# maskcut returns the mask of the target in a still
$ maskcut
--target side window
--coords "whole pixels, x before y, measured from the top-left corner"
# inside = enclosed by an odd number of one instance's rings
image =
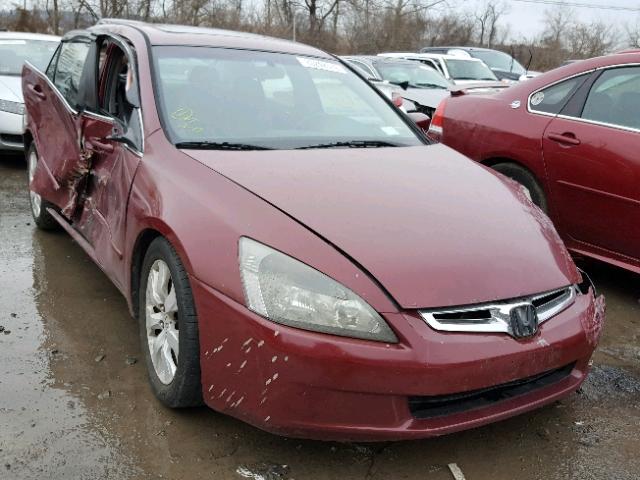
[[[119,48],[114,45],[105,51],[105,56],[108,51],[108,62],[106,71],[103,64],[100,68],[104,77],[104,93],[100,103],[102,111],[115,118],[119,119],[122,123],[126,123],[130,116],[132,108],[126,100],[126,90],[133,85],[132,78],[133,73],[130,71],[128,59],[124,52]],[[104,63],[106,57],[101,54],[101,63]]]
[[[541,90],[532,94],[529,99],[529,110],[533,112],[546,113],[555,115],[559,114],[562,109],[572,96],[587,78],[589,74],[574,77]]]
[[[638,112],[640,112],[640,67],[626,67],[607,70],[602,73],[594,83],[589,93],[582,112],[582,118],[589,120],[631,128],[640,129],[640,120]]]
[[[56,66],[60,53],[61,49],[61,45],[59,45],[53,55],[45,72],[46,75],[53,83],[55,71]]]
[[[53,82],[63,96],[72,107],[77,107],[77,98],[79,83],[90,46],[88,42],[66,42],[61,45],[54,77]]]
[[[130,97],[137,88],[136,74],[133,64],[121,47],[114,43],[108,46],[105,50],[100,52],[99,63],[99,68],[102,72],[102,93],[99,102],[101,112],[117,120],[122,129],[122,136],[129,140],[126,144],[138,150],[142,150],[142,130],[138,108],[130,103]]]

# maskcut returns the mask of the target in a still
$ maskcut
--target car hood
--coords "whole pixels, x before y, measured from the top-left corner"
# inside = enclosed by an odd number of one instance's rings
[[[449,89],[431,89],[409,88],[405,91],[401,91],[401,95],[408,100],[416,102],[427,107],[436,108],[442,100],[450,95]]]
[[[183,152],[244,187],[303,224],[350,257],[377,279],[402,308],[419,308],[459,305],[513,298],[566,286],[577,279],[575,267],[548,218],[529,202],[514,182],[494,173],[443,145],[398,148],[236,152],[184,150]]]
[[[23,103],[23,99],[21,83],[21,76],[5,76],[0,76],[0,99],[17,102]]]

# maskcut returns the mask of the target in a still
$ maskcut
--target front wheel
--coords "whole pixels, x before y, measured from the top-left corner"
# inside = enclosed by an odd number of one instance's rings
[[[29,201],[32,215],[36,225],[39,229],[46,230],[55,230],[59,228],[59,224],[49,212],[47,209],[54,206],[45,200],[36,192],[32,191],[30,187],[34,177],[39,158],[34,142],[32,143],[27,152]]]
[[[504,162],[493,165],[492,168],[522,185],[525,189],[531,201],[546,213],[548,212],[547,207],[547,203],[544,191],[532,173],[516,164]]]
[[[198,326],[198,322],[188,276],[176,252],[166,239],[159,237],[152,242],[146,253],[141,271],[139,317],[141,343],[150,382],[155,395],[165,405],[172,408],[195,406],[202,403]]]

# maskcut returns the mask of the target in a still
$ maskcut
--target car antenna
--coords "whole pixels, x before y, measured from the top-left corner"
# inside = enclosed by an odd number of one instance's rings
[[[514,58],[515,51],[514,50],[513,44],[510,45],[510,50],[511,60],[509,72],[513,72],[513,67],[515,59]]]
[[[530,66],[532,62],[533,57],[533,53],[531,47],[528,47],[528,48],[530,55],[529,60],[527,64],[526,69],[525,76],[528,76]]]

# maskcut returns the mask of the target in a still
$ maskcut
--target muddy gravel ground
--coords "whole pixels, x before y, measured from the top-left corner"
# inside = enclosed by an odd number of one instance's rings
[[[430,440],[375,444],[343,444],[286,439],[268,434],[205,408],[177,411],[166,409],[155,400],[148,386],[135,324],[127,312],[124,299],[79,247],[65,233],[47,233],[36,230],[28,208],[25,165],[22,159],[2,157],[0,161],[0,446],[0,479],[263,479],[452,479],[448,464],[456,463],[468,480],[493,479],[640,479],[640,276],[591,262],[580,262],[607,298],[607,322],[589,379],[581,390],[566,400],[525,415],[482,428]]]

